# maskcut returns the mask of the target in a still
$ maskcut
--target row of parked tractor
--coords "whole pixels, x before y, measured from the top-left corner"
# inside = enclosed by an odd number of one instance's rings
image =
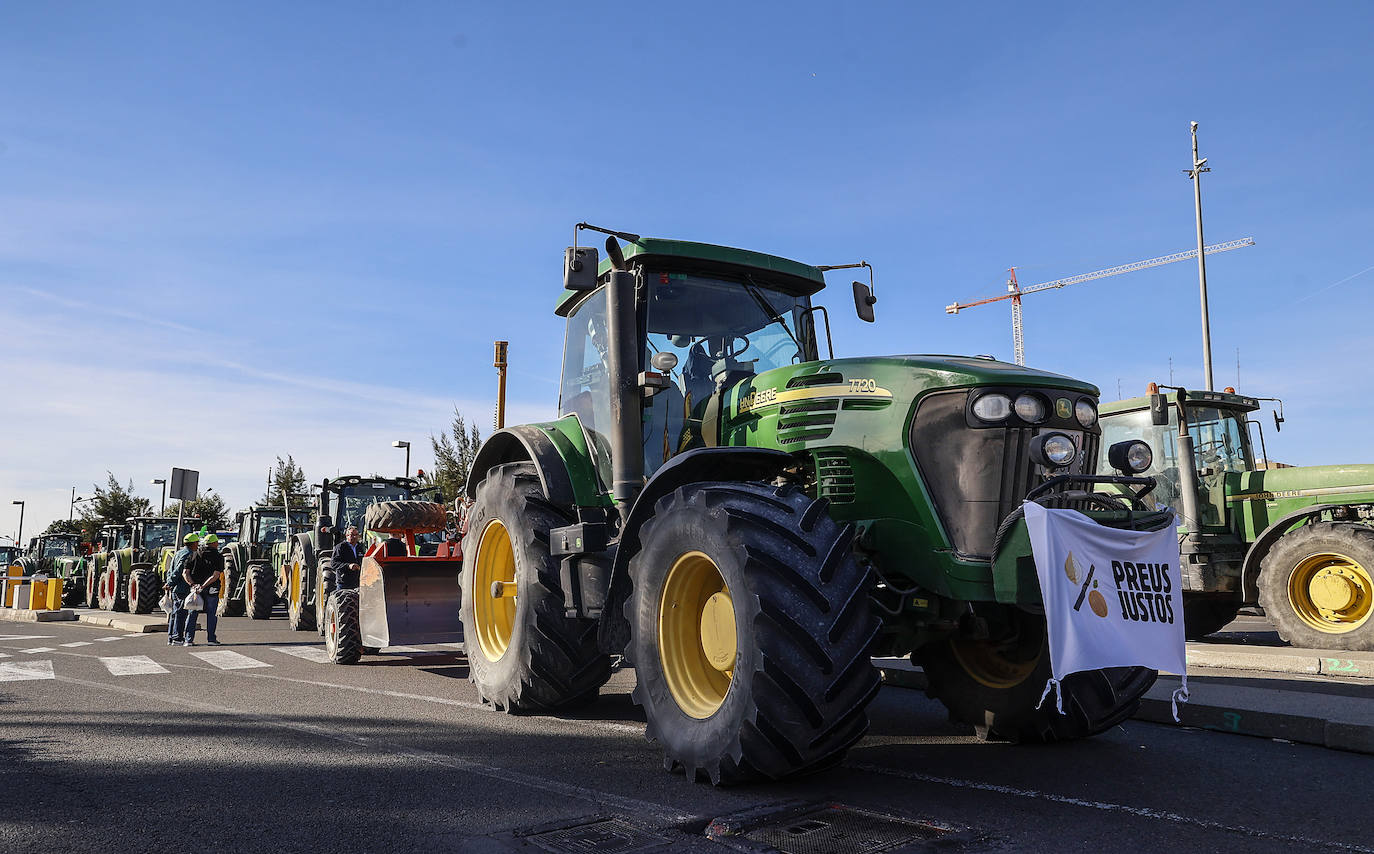
[[[783,777],[834,766],[867,730],[866,707],[879,688],[874,656],[908,656],[925,670],[929,694],[986,737],[1041,742],[1092,736],[1130,717],[1157,674],[1125,666],[1069,675],[1061,684],[1062,710],[1041,700],[1050,671],[1043,602],[1021,506],[1027,501],[1081,511],[1101,525],[1125,530],[1178,530],[1189,632],[1205,635],[1258,602],[1287,639],[1306,646],[1373,649],[1374,470],[1366,466],[1271,468],[1255,450],[1252,416],[1262,400],[1231,392],[1167,389],[1099,408],[1098,389],[1088,382],[982,357],[915,355],[835,357],[826,307],[813,302],[833,268],[743,250],[608,231],[583,223],[576,228],[606,233],[605,258],[592,246],[568,248],[556,314],[567,321],[557,419],[495,431],[477,452],[465,488],[462,532],[454,530],[441,505],[416,500],[414,482],[347,477],[321,483],[308,510],[256,508],[241,513],[222,608],[261,619],[280,601],[293,628],[322,631],[335,661],[355,660],[369,646],[462,637],[472,682],[482,700],[508,712],[549,712],[589,703],[619,663],[634,668],[634,694],[668,766],[716,783]],[[144,609],[146,586],[158,584],[172,547],[165,520],[148,519],[106,533],[71,595],[102,607]],[[336,536],[349,524],[375,532],[356,585],[327,559]],[[871,282],[852,284],[855,312],[872,323],[876,299]]]

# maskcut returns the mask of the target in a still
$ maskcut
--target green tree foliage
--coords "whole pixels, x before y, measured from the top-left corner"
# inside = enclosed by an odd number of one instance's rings
[[[73,533],[78,534],[82,533],[82,520],[61,520],[60,519],[52,522],[41,534],[60,534]]]
[[[229,527],[230,512],[223,498],[212,489],[207,489],[196,498],[185,502],[184,517],[201,519],[210,531],[224,530]],[[173,502],[166,507],[165,516],[176,516],[183,502]]]
[[[308,509],[311,505],[307,498],[294,496],[308,493],[308,483],[302,468],[295,463],[291,454],[284,461],[279,455],[270,476],[268,490],[258,503],[260,504],[280,507],[283,489],[292,496],[290,500],[292,508]]]
[[[468,425],[461,413],[455,409],[450,431],[441,431],[438,436],[430,435],[436,466],[423,477],[424,485],[437,485],[445,499],[451,502],[462,494],[472,464],[481,445],[481,437],[476,424]]]
[[[133,495],[134,486],[131,478],[127,486],[122,486],[112,473],[107,472],[107,482],[104,487],[93,485],[93,497],[81,507],[81,533],[83,541],[93,541],[102,526],[109,524],[122,524],[130,517],[152,514],[151,500]]]

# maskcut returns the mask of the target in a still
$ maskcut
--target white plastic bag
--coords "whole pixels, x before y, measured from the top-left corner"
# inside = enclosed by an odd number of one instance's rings
[[[183,603],[183,608],[188,611],[202,611],[204,608],[204,602],[198,590],[193,590],[186,598]]]
[[[175,606],[177,599],[173,591],[170,588],[165,591],[163,596],[159,602],[160,609],[170,614]]]

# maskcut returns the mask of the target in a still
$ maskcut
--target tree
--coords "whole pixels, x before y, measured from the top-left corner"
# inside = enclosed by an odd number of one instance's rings
[[[277,455],[275,465],[269,477],[269,487],[267,493],[259,500],[258,504],[280,507],[282,502],[282,491],[285,490],[290,497],[291,508],[309,509],[310,505],[308,498],[302,497],[308,490],[308,483],[302,468],[295,463],[292,454],[284,460]]]
[[[223,498],[211,489],[207,489],[196,498],[185,502],[184,514],[186,518],[199,518],[210,531],[223,530],[229,526],[229,510]],[[176,516],[183,503],[177,501],[168,505],[165,512],[166,516]]]
[[[78,534],[82,533],[82,521],[78,520],[63,520],[59,519],[54,521],[40,534],[64,534],[71,533]]]
[[[444,498],[451,502],[462,494],[473,462],[481,445],[481,437],[476,424],[468,425],[461,413],[455,408],[450,431],[441,431],[438,436],[431,435],[431,443],[436,463],[424,479],[438,486]]]
[[[123,524],[129,517],[151,515],[151,500],[133,495],[134,486],[131,478],[127,487],[121,485],[111,472],[107,472],[107,482],[105,487],[93,486],[94,495],[81,509],[81,533],[83,541],[90,542],[95,540],[103,525]]]

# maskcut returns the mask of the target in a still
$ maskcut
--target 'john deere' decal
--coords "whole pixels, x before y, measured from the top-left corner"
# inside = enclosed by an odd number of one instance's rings
[[[775,388],[765,388],[752,390],[739,398],[736,407],[736,414],[741,414],[784,403],[811,399],[892,398],[891,390],[877,386],[875,379],[859,378],[849,380],[844,384],[834,384],[786,390],[779,390]]]

